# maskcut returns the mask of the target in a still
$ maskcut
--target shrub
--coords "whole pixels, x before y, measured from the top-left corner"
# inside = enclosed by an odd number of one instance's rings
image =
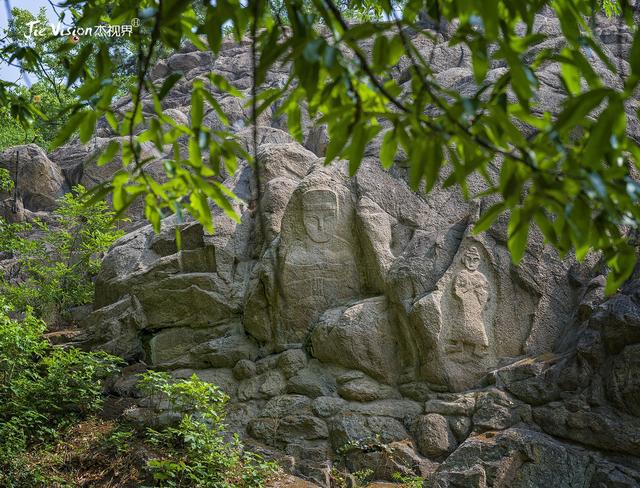
[[[4,192],[8,192],[14,189],[14,183],[12,179],[9,171],[5,168],[0,168],[0,191]]]
[[[26,476],[20,464],[20,456],[31,444],[47,442],[56,437],[60,429],[79,419],[99,410],[102,403],[102,380],[116,371],[119,359],[103,353],[86,353],[73,348],[64,349],[51,346],[42,335],[47,326],[28,309],[21,320],[11,318],[12,308],[0,297],[0,486],[21,486],[18,480]]]
[[[93,285],[92,278],[99,270],[102,255],[116,239],[124,234],[116,228],[113,219],[114,215],[103,201],[89,207],[83,199],[85,188],[79,185],[59,200],[59,206],[53,213],[52,224],[37,220],[33,224],[23,223],[8,223],[0,218],[0,250],[12,253],[17,259],[17,276],[10,280],[6,277],[0,283],[0,290],[19,311],[31,306],[38,316],[50,323],[54,322],[71,307],[91,302],[93,297]]]
[[[256,454],[245,451],[237,435],[226,441],[224,422],[227,397],[218,387],[199,379],[194,374],[190,379],[171,382],[169,374],[161,372],[146,372],[141,381],[141,388],[154,399],[156,404],[168,404],[172,411],[181,415],[178,425],[158,430],[148,429],[146,436],[151,443],[163,449],[163,457],[149,461],[148,466],[152,473],[157,486],[167,487],[238,488],[262,487],[278,469],[277,464],[265,460]]]

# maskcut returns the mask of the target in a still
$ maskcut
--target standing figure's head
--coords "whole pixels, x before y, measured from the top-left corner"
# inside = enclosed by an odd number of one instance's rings
[[[321,189],[313,189],[306,191],[303,195],[303,220],[306,231],[311,240],[318,243],[323,243],[329,241],[334,234],[337,224],[337,219],[338,207],[336,194],[331,190],[327,188]]]
[[[480,254],[478,250],[475,246],[471,246],[465,253],[463,258],[463,262],[466,268],[470,271],[476,271],[480,264]]]

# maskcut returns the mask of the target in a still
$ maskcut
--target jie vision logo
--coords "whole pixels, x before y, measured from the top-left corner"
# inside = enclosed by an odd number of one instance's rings
[[[65,26],[60,22],[47,24],[37,21],[33,21],[26,24],[29,30],[26,34],[26,38],[31,39],[35,37],[48,37],[55,36],[68,37],[74,42],[78,42],[81,36],[106,37],[120,37],[131,36],[134,28],[139,27],[140,23],[139,19],[133,18],[129,24],[109,25],[103,24],[95,26],[81,27],[82,26],[73,27]]]

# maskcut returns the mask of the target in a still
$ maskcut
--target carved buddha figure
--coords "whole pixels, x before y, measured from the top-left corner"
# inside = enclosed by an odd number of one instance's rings
[[[350,298],[357,296],[359,288],[359,278],[353,252],[352,244],[339,235],[337,228],[341,214],[336,193],[327,187],[310,188],[302,194],[302,218],[303,228],[299,229],[298,234],[286,238],[290,241],[283,244],[285,248],[282,274],[286,304],[282,309],[283,329],[279,334],[279,342],[287,344],[303,342],[309,326],[323,311],[341,304]]]
[[[331,190],[319,189],[306,191],[303,196],[303,220],[306,232],[310,239],[317,243],[324,243],[329,241],[334,234],[337,223],[337,211],[338,209],[336,195]]]
[[[455,278],[453,284],[453,293],[461,301],[462,315],[462,322],[453,325],[449,339],[448,352],[465,352],[465,346],[470,346],[473,354],[479,357],[486,356],[489,344],[484,322],[484,310],[487,304],[489,296],[489,286],[488,281],[484,274],[478,270],[480,263],[480,254],[474,245],[466,251],[462,261],[464,266]]]

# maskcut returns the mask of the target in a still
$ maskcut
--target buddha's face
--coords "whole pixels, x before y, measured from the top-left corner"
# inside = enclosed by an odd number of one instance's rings
[[[310,190],[303,196],[303,220],[306,231],[311,240],[318,243],[328,242],[335,233],[337,222],[337,210],[336,197],[334,193],[328,190]]]
[[[479,268],[480,262],[480,256],[475,248],[471,248],[470,250],[465,253],[463,260],[465,267],[470,271],[475,271]]]

